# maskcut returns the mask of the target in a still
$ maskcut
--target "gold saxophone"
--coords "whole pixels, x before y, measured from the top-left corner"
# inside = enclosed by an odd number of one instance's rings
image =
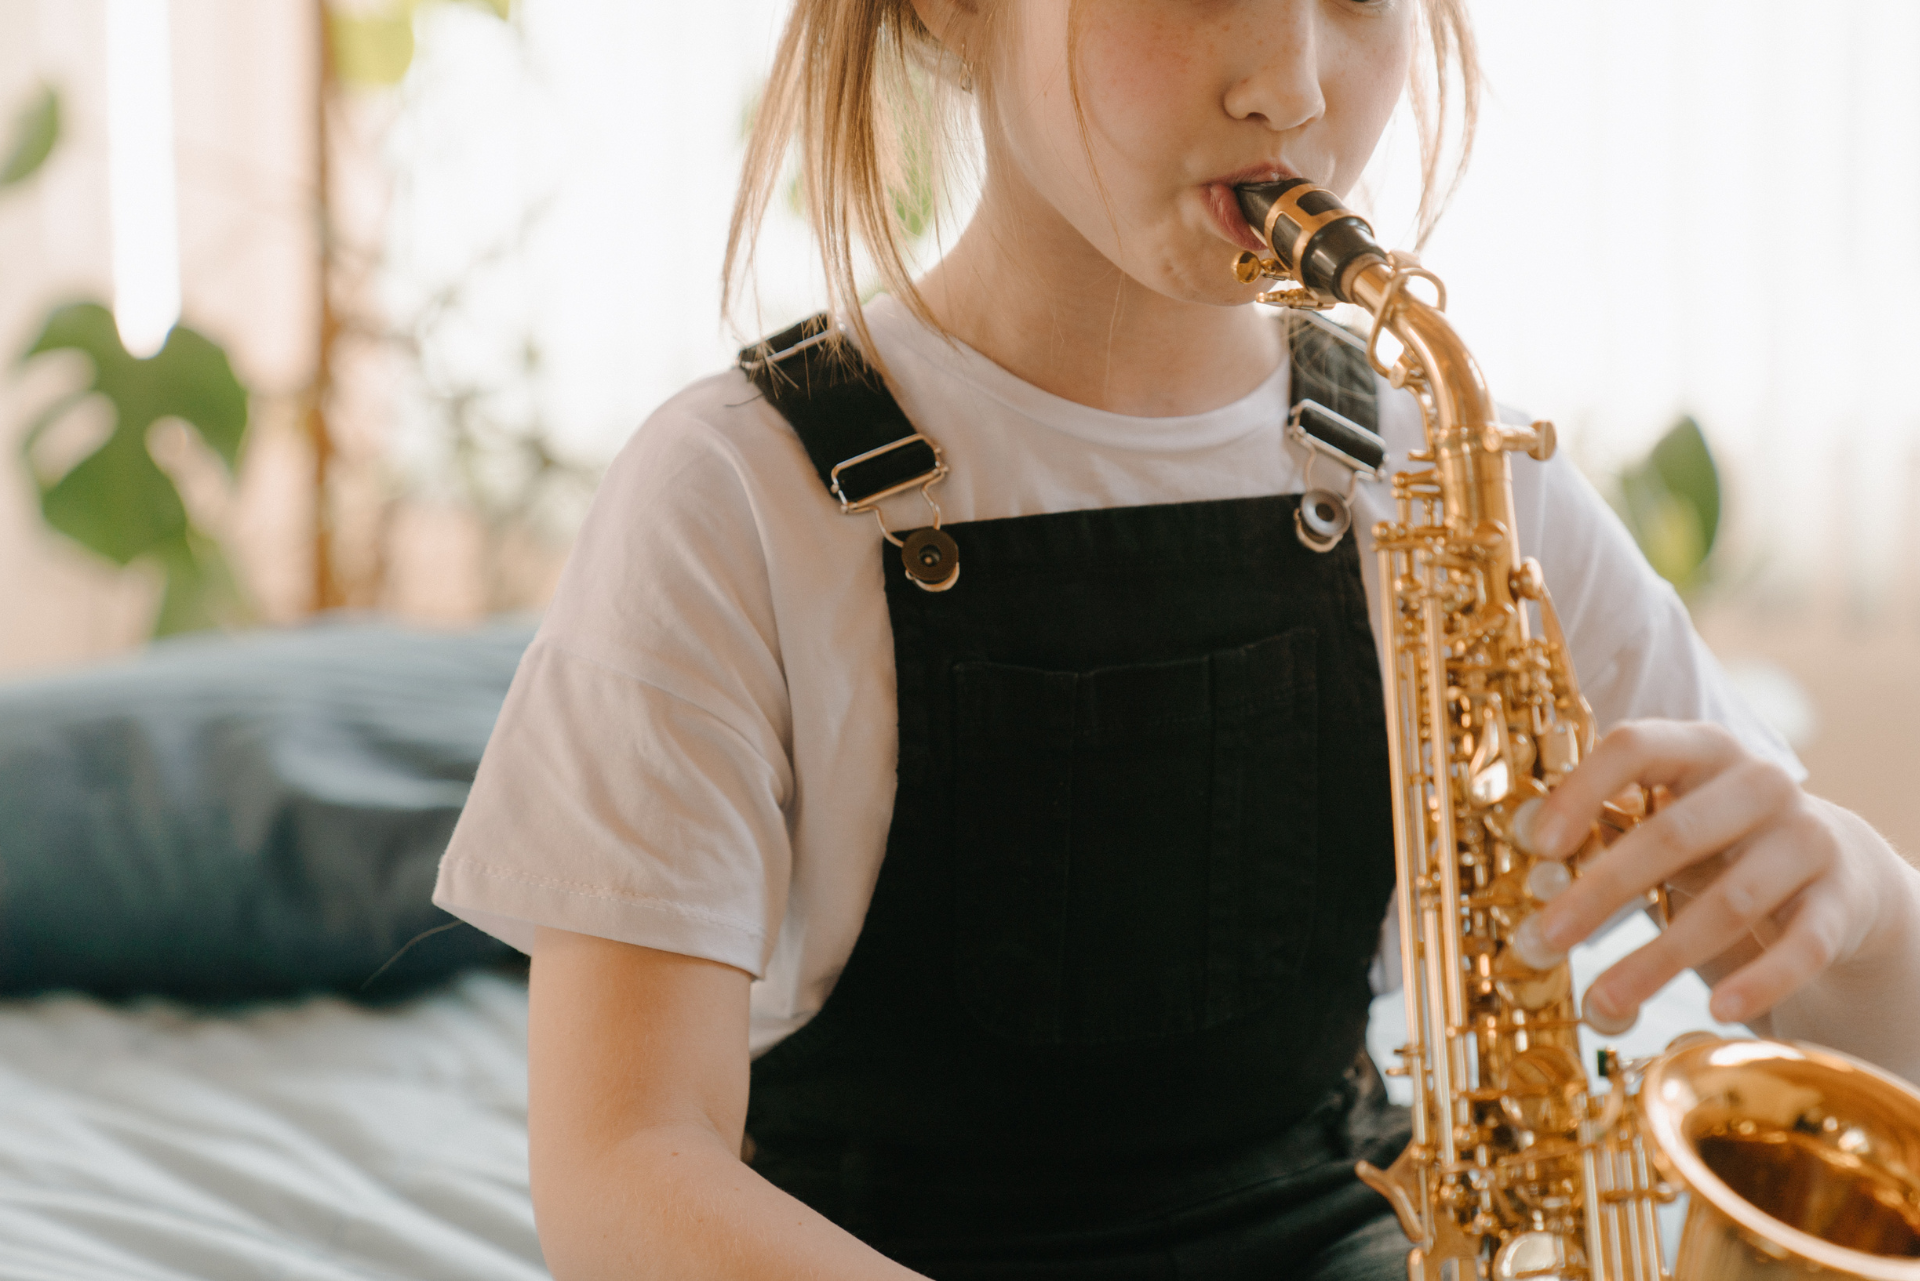
[[[1376,526],[1386,715],[1389,722],[1400,950],[1409,1034],[1397,1069],[1412,1084],[1412,1142],[1387,1171],[1362,1163],[1358,1174],[1389,1201],[1412,1244],[1407,1267],[1412,1280],[1605,1281],[1830,1275],[1920,1281],[1920,1092],[1870,1065],[1812,1045],[1689,1034],[1652,1059],[1629,1062],[1602,1050],[1597,1083],[1586,1075],[1577,1037],[1581,1020],[1567,964],[1529,965],[1514,934],[1595,852],[1646,814],[1645,793],[1612,804],[1582,853],[1566,865],[1532,858],[1512,838],[1514,815],[1527,800],[1545,796],[1591,747],[1595,730],[1537,562],[1520,554],[1508,453],[1548,458],[1555,446],[1552,424],[1503,425],[1478,366],[1444,315],[1445,287],[1410,257],[1381,250],[1368,225],[1325,189],[1292,179],[1240,188],[1240,204],[1272,255],[1242,254],[1234,269],[1242,282],[1281,281],[1260,302],[1317,309],[1353,302],[1372,316],[1369,363],[1420,402],[1428,445],[1392,481],[1397,517]],[[1691,1194],[1673,1273],[1667,1271],[1655,1206]],[[1407,287],[1418,279],[1437,292],[1431,305]],[[1380,342],[1389,334],[1401,351],[1388,366]]]

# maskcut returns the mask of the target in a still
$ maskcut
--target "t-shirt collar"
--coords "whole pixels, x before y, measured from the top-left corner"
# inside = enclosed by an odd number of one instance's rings
[[[895,298],[883,295],[867,308],[868,325],[889,366],[907,359],[974,392],[987,396],[1038,425],[1102,447],[1150,452],[1174,452],[1224,447],[1262,428],[1271,429],[1286,418],[1290,363],[1283,359],[1273,373],[1248,395],[1225,406],[1199,414],[1167,417],[1138,417],[1100,410],[1051,394],[1021,379],[972,348],[929,329]]]

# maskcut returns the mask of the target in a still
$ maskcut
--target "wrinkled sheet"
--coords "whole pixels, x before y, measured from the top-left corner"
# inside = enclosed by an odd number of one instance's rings
[[[118,1007],[75,996],[0,1003],[0,1281],[337,1281],[382,1278],[536,1281],[546,1277],[534,1231],[526,1173],[525,984],[496,974],[471,974],[435,994],[393,1007],[369,1009],[329,998],[216,1012],[157,1002]],[[1630,1056],[1656,1051],[1681,1031],[1707,1027],[1704,986],[1688,974],[1647,1007],[1638,1028],[1614,1043]],[[1573,956],[1579,986],[1653,934],[1641,917]],[[1384,1067],[1406,1035],[1398,992],[1376,1000],[1368,1044]]]
[[[328,998],[215,1012],[156,1002],[120,1007],[69,995],[0,1004],[0,1277],[8,1281],[335,1281],[382,1278],[536,1281],[547,1276],[535,1237],[526,1173],[525,984],[496,974],[475,973],[434,994],[388,1008],[367,1008]]]

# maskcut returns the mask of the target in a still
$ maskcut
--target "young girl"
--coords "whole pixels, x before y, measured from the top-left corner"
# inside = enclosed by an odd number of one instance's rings
[[[1227,269],[1252,239],[1232,187],[1293,174],[1343,192],[1358,178],[1415,66],[1472,65],[1460,0],[797,0],[762,110],[734,232],[744,256],[795,131],[834,302],[832,326],[789,330],[662,406],[615,463],[501,718],[442,872],[436,901],[533,954],[529,1101],[533,1187],[544,1249],[557,1278],[1386,1278],[1404,1275],[1405,1239],[1352,1164],[1389,1162],[1407,1135],[1363,1052],[1371,963],[1393,885],[1386,756],[1366,529],[1387,510],[1378,485],[1360,485],[1351,534],[1323,553],[1295,536],[1303,463],[1280,429],[1304,395],[1379,428],[1396,466],[1424,443],[1416,408],[1303,327],[1276,324]],[[1737,701],[1675,600],[1571,466],[1515,459],[1519,544],[1545,566],[1587,693],[1610,734],[1530,822],[1529,844],[1562,858],[1621,787],[1666,784],[1680,799],[1609,851],[1540,915],[1529,946],[1549,960],[1667,880],[1695,894],[1668,932],[1603,975],[1588,996],[1590,1021],[1617,1025],[1685,966],[1709,978],[1715,1015],[1920,1073],[1920,1020],[1895,1016],[1920,963],[1920,881],[1862,821],[1800,791],[1794,759]],[[917,282],[903,271],[888,159],[929,145],[924,122],[950,96],[975,110],[986,148],[980,206],[951,253]],[[891,289],[863,309],[853,277],[859,245]]]

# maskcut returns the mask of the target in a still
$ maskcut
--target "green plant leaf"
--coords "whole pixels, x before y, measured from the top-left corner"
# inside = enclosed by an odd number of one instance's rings
[[[177,417],[191,425],[231,472],[236,467],[248,420],[247,391],[234,375],[222,348],[186,326],[176,326],[161,351],[146,360],[133,357],[123,348],[110,311],[94,302],[63,306],[52,313],[25,358],[60,350],[78,351],[90,360],[93,374],[85,393],[105,396],[114,410],[114,428],[103,445],[55,480],[36,475],[45,519],[58,531],[121,565],[186,535],[191,526],[171,479],[155,464],[146,446],[149,429],[162,418]],[[22,447],[26,451],[55,417],[46,413],[37,420]],[[55,406],[55,412],[85,397],[71,397]]]
[[[411,5],[396,5],[384,12],[369,14],[329,14],[329,26],[335,74],[342,83],[356,87],[383,88],[400,84],[411,65],[415,50]]]
[[[0,161],[0,189],[18,184],[38,171],[53,151],[61,132],[61,102],[57,89],[45,85],[37,97],[16,115],[6,150],[4,161]]]
[[[180,538],[161,544],[154,553],[165,575],[161,604],[152,633],[155,638],[240,623],[247,620],[242,595],[230,565],[216,543],[190,528]]]
[[[1622,517],[1651,566],[1683,593],[1701,584],[1721,519],[1721,493],[1716,467],[1700,427],[1691,417],[1683,417],[1662,437],[1644,459],[1624,470],[1619,477]]]
[[[1721,514],[1721,489],[1716,466],[1701,429],[1691,416],[1680,419],[1657,443],[1649,456],[1649,462],[1669,492],[1687,501],[1697,513],[1702,536],[1702,558],[1710,551],[1717,535]]]
[[[1706,545],[1698,512],[1690,502],[1669,492],[1658,491],[1641,506],[1635,534],[1652,567],[1677,588],[1684,591],[1694,586],[1705,559]]]
[[[890,190],[894,215],[909,238],[917,240],[927,231],[934,221],[937,192],[931,148],[928,139],[909,135],[902,159],[903,172],[899,184]]]
[[[386,88],[400,84],[412,65],[416,50],[413,20],[418,10],[434,3],[457,3],[486,12],[504,21],[511,19],[513,0],[390,0],[383,9],[347,13],[335,12],[329,14],[329,28],[335,72],[342,83],[361,88]]]
[[[184,537],[188,526],[186,510],[170,477],[155,465],[141,436],[117,432],[103,445],[42,492],[42,512],[49,526],[73,540],[123,566],[172,539]]]
[[[33,464],[33,451],[39,439],[68,413],[93,393],[91,387],[82,389],[57,398],[33,418],[22,433],[19,446],[20,452],[39,488],[43,490],[51,485],[55,478],[43,476]]]
[[[764,81],[749,92],[742,103],[737,136],[739,141],[744,145],[751,139],[764,91]]]

